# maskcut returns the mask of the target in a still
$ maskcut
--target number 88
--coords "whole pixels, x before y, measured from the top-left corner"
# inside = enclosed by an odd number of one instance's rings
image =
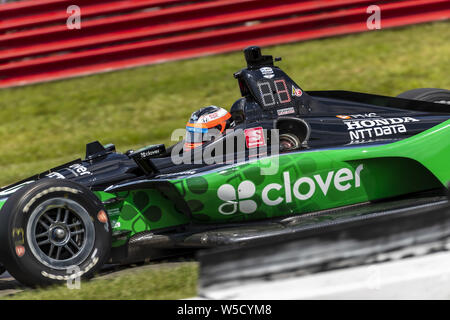
[[[276,104],[276,100],[273,94],[272,87],[269,81],[257,82],[264,106],[267,107],[272,106]],[[280,79],[282,80],[277,80],[273,81],[276,93],[277,93],[278,100],[280,104],[290,102],[291,100],[285,81],[286,80]],[[284,99],[281,97],[284,96]]]

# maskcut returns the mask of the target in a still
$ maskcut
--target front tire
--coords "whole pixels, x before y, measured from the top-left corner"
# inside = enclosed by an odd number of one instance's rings
[[[83,186],[67,180],[43,179],[25,186],[17,191],[7,200],[0,213],[0,255],[3,263],[11,275],[23,284],[34,287],[71,281],[77,278],[90,278],[99,270],[109,257],[111,245],[111,226],[107,215],[99,199],[89,190]]]
[[[402,98],[406,99],[426,101],[429,102],[446,104],[450,106],[450,90],[431,88],[421,88],[419,89],[415,89],[404,92],[397,96],[398,98]]]

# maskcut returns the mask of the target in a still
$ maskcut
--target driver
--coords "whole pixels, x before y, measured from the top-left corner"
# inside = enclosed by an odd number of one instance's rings
[[[205,134],[214,129],[218,130],[218,132],[223,133],[227,129],[234,126],[234,121],[231,120],[231,114],[225,109],[212,105],[194,111],[186,125],[186,135],[184,149],[186,151],[190,150],[202,145],[210,140],[206,138]]]

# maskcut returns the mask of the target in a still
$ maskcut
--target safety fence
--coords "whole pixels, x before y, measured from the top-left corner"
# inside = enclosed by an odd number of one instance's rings
[[[450,0],[387,0],[383,1],[367,0],[219,0],[207,1],[163,0],[27,0],[0,5],[0,87],[16,86],[151,64],[239,50],[249,45],[265,46],[365,31],[450,19]],[[381,18],[377,27],[375,22],[378,14]]]

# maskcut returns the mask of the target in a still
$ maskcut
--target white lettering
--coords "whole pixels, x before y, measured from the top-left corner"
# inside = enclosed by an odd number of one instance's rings
[[[322,191],[325,196],[326,196],[334,173],[334,171],[330,171],[327,176],[325,183],[323,181],[320,175],[314,175],[314,177]]]
[[[279,197],[274,200],[270,200],[268,196],[269,191],[274,190],[280,191],[279,190],[283,187],[279,184],[275,183],[271,183],[264,188],[262,192],[262,199],[264,203],[270,206],[274,206],[279,204],[283,201],[283,197]]]
[[[292,201],[291,190],[290,179],[289,172],[284,172],[283,175],[284,179],[285,191],[286,203],[291,203]]]
[[[345,183],[347,184],[342,185],[342,182],[345,182],[353,179],[353,175],[351,171],[347,168],[343,168],[343,169],[338,170],[335,176],[334,181],[335,188],[340,191],[344,191],[348,190],[351,186],[350,183]]]
[[[314,194],[315,190],[315,186],[314,181],[310,178],[306,177],[302,177],[296,181],[293,187],[294,196],[298,199],[301,200],[306,200],[308,199]],[[305,183],[309,185],[309,191],[305,194],[300,193],[299,189],[301,185],[301,184]]]

